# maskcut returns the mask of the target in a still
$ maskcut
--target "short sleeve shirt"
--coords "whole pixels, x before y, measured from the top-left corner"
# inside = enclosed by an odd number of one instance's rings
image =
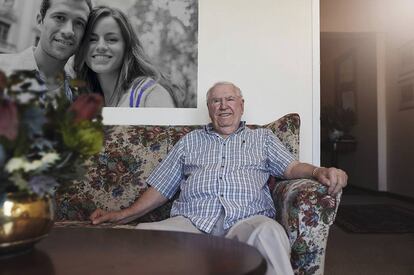
[[[270,175],[282,178],[287,167],[294,159],[291,153],[287,150],[276,136],[268,129],[259,129],[253,130],[246,127],[242,123],[237,131],[226,138],[223,138],[215,132],[210,124],[203,129],[195,130],[186,135],[176,144],[168,155],[150,175],[147,182],[167,198],[172,198],[175,193],[180,190],[179,198],[174,201],[171,212],[171,217],[180,215],[189,218],[196,227],[202,231],[210,233],[224,208],[224,230],[228,229],[238,221],[253,215],[263,215],[273,218],[276,213],[267,182]]]

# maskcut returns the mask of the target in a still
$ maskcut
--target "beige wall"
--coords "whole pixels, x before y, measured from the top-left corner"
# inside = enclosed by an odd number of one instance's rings
[[[199,0],[198,108],[190,110],[182,109],[140,109],[104,108],[104,122],[108,124],[197,124],[209,122],[205,99],[205,92],[215,82],[225,80],[232,81],[239,85],[245,98],[245,108],[244,119],[249,123],[264,124],[291,112],[298,112],[301,117],[300,148],[300,160],[319,164],[319,84],[319,67],[314,65],[319,62],[319,38],[318,11],[318,0],[260,0],[260,3],[252,4],[251,0]]]
[[[147,124],[201,124],[209,121],[205,101],[205,92],[213,83],[223,80],[233,81],[242,89],[246,100],[244,118],[249,123],[265,124],[291,112],[299,113],[301,117],[300,148],[300,160],[319,164],[319,19],[319,0],[261,0],[253,5],[251,0],[199,0],[198,89],[198,107],[193,109],[183,109],[141,108],[137,109],[119,108],[104,108],[103,115],[105,124],[128,124],[132,125]],[[17,2],[26,4],[33,1],[16,0]],[[113,1],[99,0],[95,3]],[[115,4],[119,3],[124,0],[115,0]],[[28,34],[33,34],[33,30],[29,30]],[[128,0],[128,4],[134,1]]]
[[[386,87],[386,101],[384,110],[379,110],[386,112],[386,120],[378,123],[386,123],[386,162],[387,172],[386,191],[414,198],[414,174],[412,170],[414,163],[414,109],[404,110],[399,110],[399,87],[398,83],[400,63],[399,53],[401,46],[414,39],[414,1],[410,0],[362,0],[320,0],[321,12],[321,32],[373,32],[385,37],[385,55]]]

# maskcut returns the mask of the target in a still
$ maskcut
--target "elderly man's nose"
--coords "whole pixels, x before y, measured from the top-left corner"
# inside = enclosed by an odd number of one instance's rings
[[[227,105],[227,100],[225,99],[221,99],[220,102],[220,108],[223,109],[227,108],[228,104]]]

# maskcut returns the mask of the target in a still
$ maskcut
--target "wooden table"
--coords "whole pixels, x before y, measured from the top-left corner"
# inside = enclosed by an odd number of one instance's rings
[[[32,275],[69,274],[73,275],[86,274],[120,274],[124,275],[131,274],[222,274],[264,274],[266,269],[266,263],[264,259],[256,249],[243,243],[232,240],[206,235],[176,232],[103,228],[54,228],[48,237],[37,244],[34,250],[22,255],[6,258],[0,258],[0,274],[13,275],[17,274]]]

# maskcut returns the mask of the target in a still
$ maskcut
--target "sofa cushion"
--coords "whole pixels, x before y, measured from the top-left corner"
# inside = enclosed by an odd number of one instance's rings
[[[56,193],[56,212],[57,220],[87,220],[91,212],[96,208],[100,208],[108,210],[123,209],[132,204],[147,188],[146,180],[150,173],[166,155],[180,138],[189,132],[201,127],[197,126],[105,126],[105,145],[101,153],[87,160],[86,165],[87,172],[85,178],[60,186]],[[300,120],[298,114],[289,114],[277,120],[264,126],[250,125],[251,128],[264,127],[271,129],[280,139],[285,146],[298,158],[299,150],[299,132]],[[171,201],[165,205],[140,218],[138,222],[147,221],[155,221],[167,218],[171,207]]]

